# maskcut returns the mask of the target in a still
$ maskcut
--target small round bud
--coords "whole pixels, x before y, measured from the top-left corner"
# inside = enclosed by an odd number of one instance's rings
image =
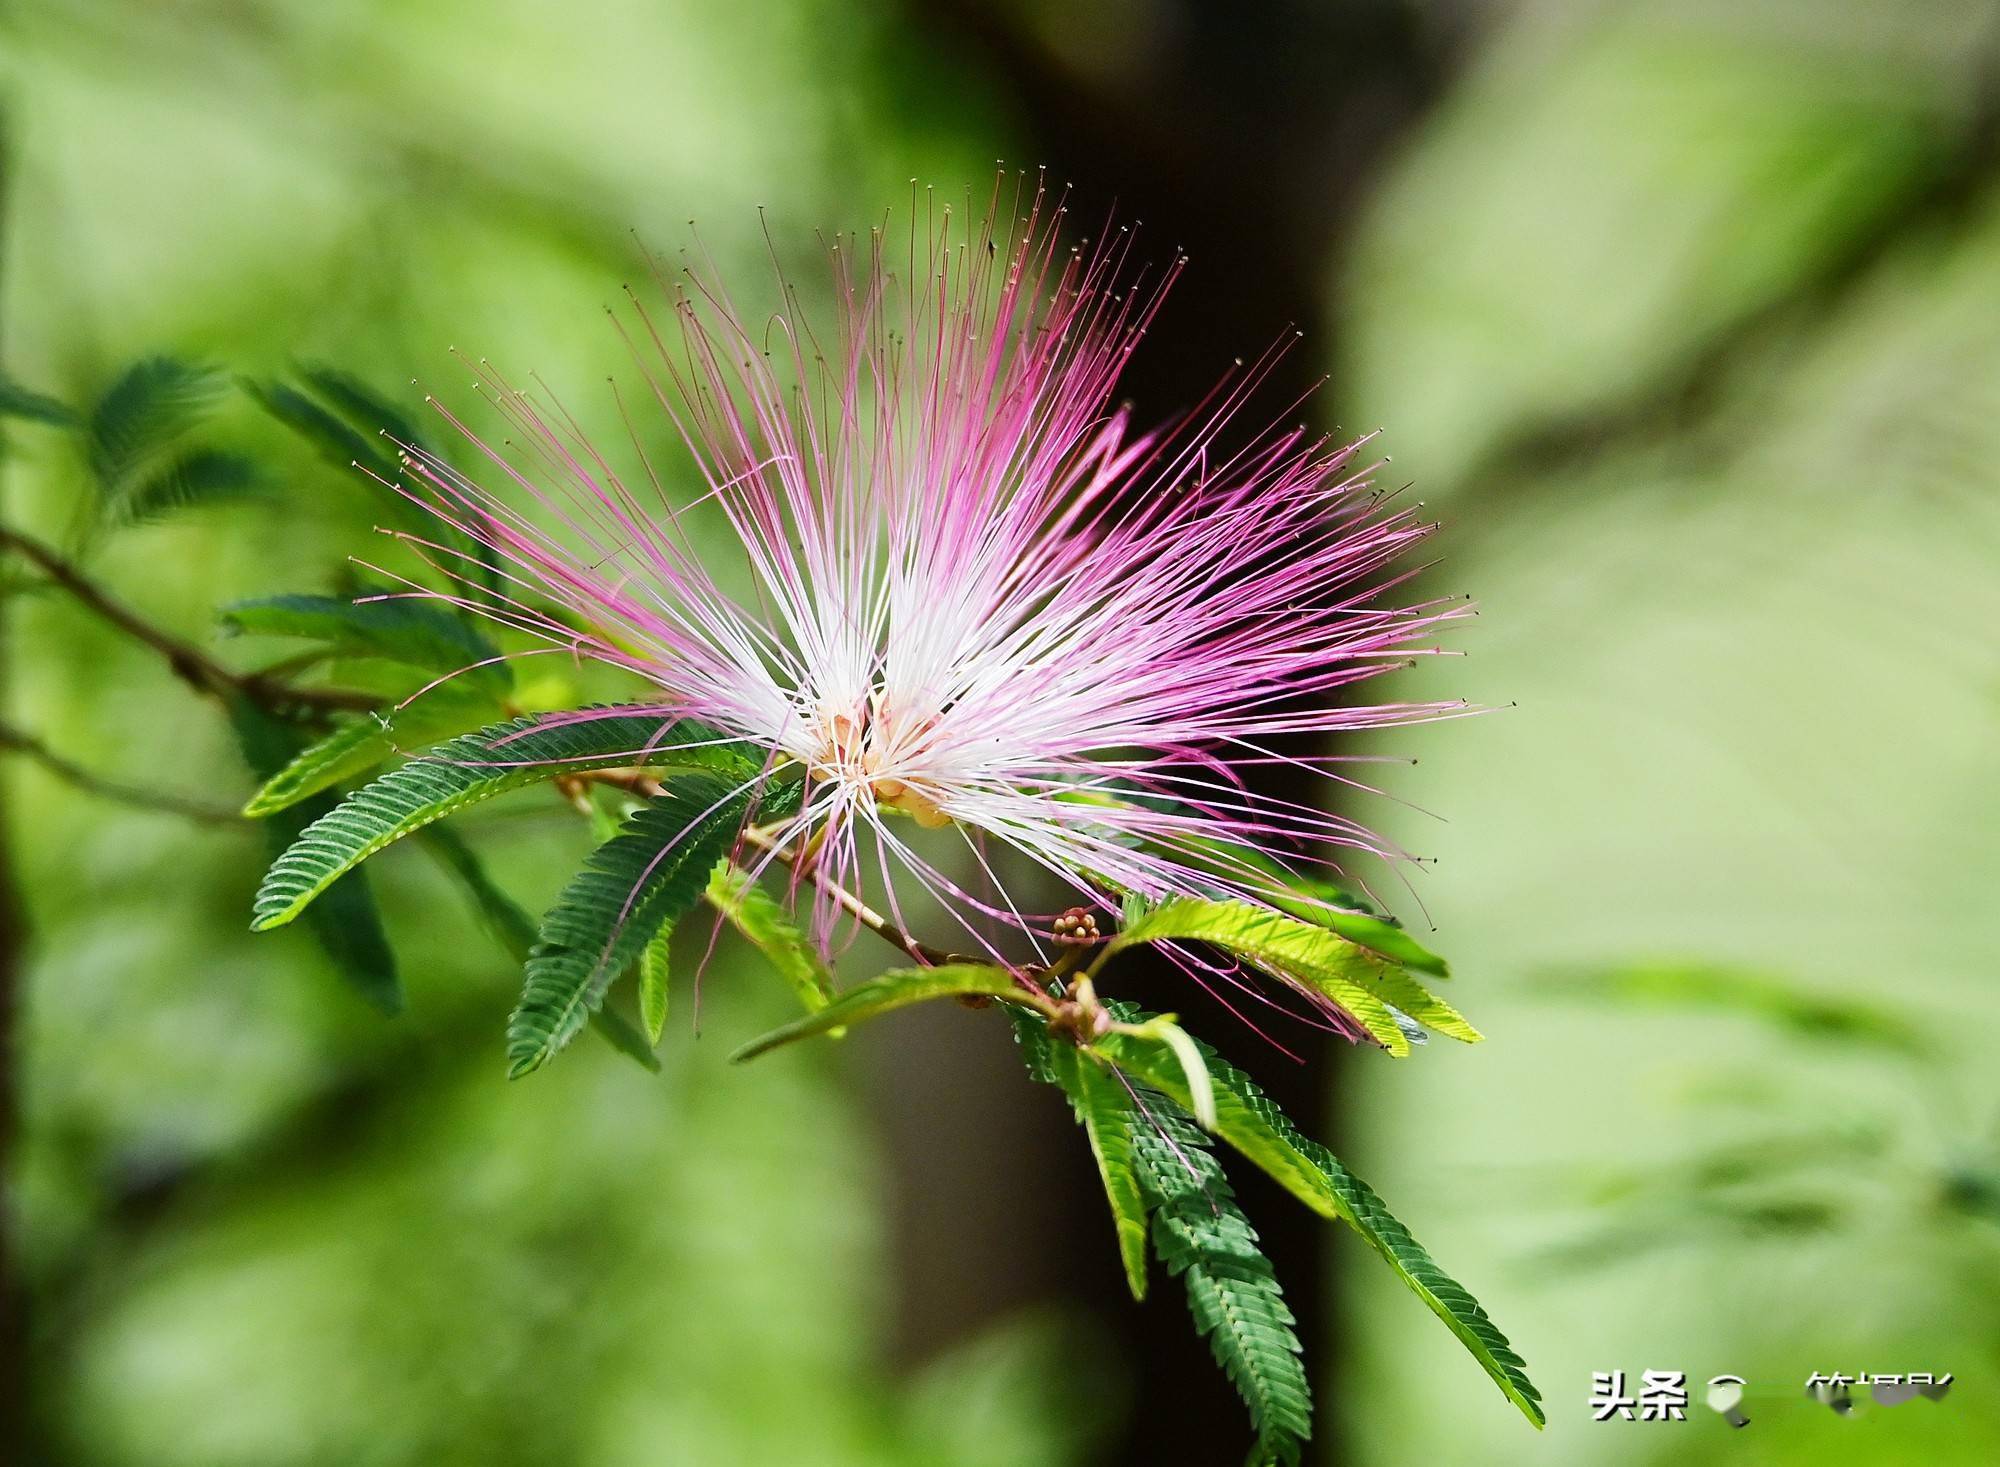
[[[1052,923],[1051,934],[1056,942],[1071,944],[1087,944],[1096,942],[1100,935],[1095,915],[1086,908],[1078,906],[1067,909],[1056,917]]]

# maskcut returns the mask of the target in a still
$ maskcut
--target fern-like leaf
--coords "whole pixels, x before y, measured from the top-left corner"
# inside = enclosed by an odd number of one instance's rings
[[[350,871],[329,878],[322,886],[323,899],[308,915],[307,928],[347,984],[384,1014],[394,1014],[403,1007],[399,970],[364,872]],[[229,714],[245,761],[260,777],[272,775],[299,747],[297,730],[274,719],[244,699],[232,702]],[[282,852],[313,823],[333,816],[335,800],[323,794],[289,808],[265,825],[274,850]]]
[[[1410,1039],[1396,1019],[1396,1011],[1408,1014],[1440,1032],[1470,1043],[1482,1037],[1458,1012],[1372,950],[1356,944],[1321,926],[1243,902],[1174,900],[1148,910],[1122,928],[1105,950],[1106,958],[1140,942],[1196,940],[1216,945],[1335,1003],[1354,1017],[1383,1048],[1397,1058],[1410,1054]]]
[[[431,825],[419,833],[418,839],[456,880],[482,922],[518,965],[527,961],[536,937],[536,925],[531,916],[496,884],[471,848],[449,826]],[[591,1015],[592,1027],[607,1043],[654,1073],[662,1067],[650,1044],[617,1012],[604,1007]]]
[[[1150,1215],[1152,1243],[1171,1273],[1183,1278],[1197,1325],[1250,1411],[1257,1436],[1248,1460],[1251,1467],[1296,1464],[1310,1431],[1311,1401],[1292,1318],[1275,1277],[1200,1130],[1185,1109],[1161,1091],[1140,1085],[1129,1090],[1114,1081],[1093,1108],[1122,1105],[1133,1176],[1139,1187],[1141,1216]],[[1100,1066],[1051,1033],[1038,1013],[1014,1009],[1009,1015],[1030,1076],[1063,1089],[1082,1116],[1072,1085]],[[1112,1006],[1127,1022],[1141,1016],[1127,1005]]]
[[[1509,1399],[1539,1428],[1545,1421],[1538,1392],[1525,1373],[1524,1362],[1475,1299],[1437,1265],[1367,1185],[1351,1173],[1324,1147],[1304,1136],[1273,1102],[1245,1075],[1202,1044],[1217,1106],[1217,1134],[1317,1213],[1350,1224],[1460,1340]],[[1138,1082],[1186,1105],[1190,1099],[1179,1061],[1161,1044],[1115,1032],[1098,1041],[1097,1049]],[[1118,1005],[1120,1017],[1137,1017],[1137,1012]]]
[[[691,723],[671,724],[657,714],[605,708],[593,718],[541,727],[545,720],[530,715],[457,738],[370,783],[308,826],[269,870],[254,902],[252,929],[262,931],[292,921],[330,885],[367,858],[417,829],[499,794],[564,775],[632,764],[712,769],[732,778],[752,778],[760,765],[709,731]]]
[[[262,497],[270,486],[256,464],[242,455],[210,449],[192,449],[173,456],[167,463],[136,478],[128,479],[107,490],[101,505],[101,519],[107,524],[123,526],[157,520],[180,511]]]
[[[1248,1461],[1251,1467],[1296,1467],[1311,1430],[1311,1396],[1292,1315],[1273,1270],[1203,1135],[1175,1105],[1158,1096],[1143,1097],[1148,1112],[1132,1132],[1132,1151],[1152,1218],[1152,1243],[1170,1273],[1182,1279],[1195,1323],[1245,1404],[1257,1433]]]
[[[688,776],[674,783],[671,795],[634,811],[618,835],[597,849],[540,923],[538,941],[528,961],[522,997],[508,1025],[509,1075],[516,1078],[540,1067],[569,1042],[601,1004],[613,979],[639,956],[658,932],[676,921],[700,899],[714,865],[729,852],[751,807],[751,793],[707,776]],[[785,791],[795,801],[797,785]]]
[[[648,1042],[657,1045],[663,1034],[669,1009],[671,971],[670,950],[673,924],[667,923],[660,928],[642,949],[639,961],[639,1009],[642,1027]]]

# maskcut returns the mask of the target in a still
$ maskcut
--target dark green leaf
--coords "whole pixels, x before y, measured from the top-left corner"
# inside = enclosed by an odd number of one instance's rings
[[[1249,1411],[1258,1435],[1248,1459],[1252,1467],[1298,1463],[1311,1430],[1311,1397],[1292,1316],[1271,1265],[1203,1136],[1177,1107],[1157,1096],[1146,1098],[1149,1115],[1131,1130],[1132,1151],[1152,1218],[1153,1245],[1170,1273],[1183,1279],[1194,1321]]]
[[[509,1076],[521,1076],[541,1066],[570,1041],[591,1013],[599,1010],[612,980],[634,961],[660,930],[676,921],[700,899],[712,868],[733,846],[752,804],[752,794],[709,776],[689,775],[675,782],[670,795],[634,811],[618,836],[598,847],[541,922],[537,944],[527,963],[523,995],[508,1025]]]
[[[384,1013],[395,1014],[403,1005],[397,965],[364,873],[350,870],[321,884],[322,898],[308,915],[307,927],[343,978],[365,999]],[[245,761],[256,775],[268,778],[295,752],[302,740],[296,729],[275,720],[246,701],[237,699],[231,706],[231,717]],[[314,822],[331,817],[336,801],[324,794],[293,806],[265,823],[274,852],[282,852]]]
[[[1135,1299],[1144,1299],[1147,1285],[1146,1260],[1147,1212],[1134,1162],[1132,1131],[1137,1119],[1130,1097],[1114,1072],[1068,1043],[1049,1045],[1050,1073],[1069,1099],[1079,1122],[1086,1131],[1106,1194],[1129,1287]]]
[[[329,465],[340,470],[358,466],[393,484],[399,476],[394,446],[372,432],[364,434],[298,390],[281,382],[261,382],[244,379],[241,386],[266,412],[311,444]],[[379,484],[374,487],[387,500],[394,500],[404,515],[422,512]]]
[[[526,962],[535,942],[535,922],[523,908],[498,887],[470,847],[446,825],[427,826],[417,837],[459,882],[470,903],[497,940],[518,965]],[[601,1009],[592,1014],[592,1027],[611,1045],[656,1073],[661,1065],[648,1044],[636,1040],[636,1031],[613,1010]]]
[[[1442,1271],[1370,1189],[1321,1146],[1305,1137],[1249,1078],[1202,1045],[1216,1093],[1218,1135],[1322,1216],[1341,1219],[1360,1233],[1454,1333],[1502,1390],[1538,1428],[1545,1422],[1538,1393],[1526,1375],[1522,1361],[1474,1298]],[[1098,1049],[1139,1082],[1186,1104],[1189,1098],[1179,1064],[1162,1046],[1113,1032],[1098,1042]]]
[[[597,718],[542,727],[543,717],[530,715],[457,738],[369,784],[309,826],[272,867],[257,895],[252,928],[261,931],[290,922],[332,883],[368,857],[415,830],[496,795],[563,775],[644,762],[649,767],[708,768],[734,778],[752,778],[761,765],[711,732],[691,723],[669,724],[656,714],[603,709]]]
[[[416,447],[423,442],[414,423],[400,409],[353,376],[322,364],[305,367],[300,375],[349,422],[366,434],[377,437],[385,431],[396,443]]]
[[[258,497],[269,487],[257,465],[244,456],[216,450],[196,449],[179,453],[163,465],[105,490],[100,513],[105,523],[122,526],[159,519],[179,511]]]
[[[237,602],[222,608],[217,617],[226,632],[318,640],[327,643],[336,655],[381,658],[435,672],[457,672],[483,663],[462,678],[500,694],[512,686],[512,675],[493,644],[461,617],[439,605],[415,597],[351,600],[324,596],[293,594]]]

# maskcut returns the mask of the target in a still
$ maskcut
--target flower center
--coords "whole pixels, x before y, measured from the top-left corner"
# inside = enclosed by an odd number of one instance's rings
[[[908,777],[910,758],[921,750],[925,737],[937,721],[930,717],[914,720],[898,717],[879,688],[865,700],[846,710],[831,710],[823,704],[817,719],[818,748],[811,767],[816,778],[866,786],[878,806],[901,810],[926,828],[938,828],[950,823],[951,818],[927,791]]]

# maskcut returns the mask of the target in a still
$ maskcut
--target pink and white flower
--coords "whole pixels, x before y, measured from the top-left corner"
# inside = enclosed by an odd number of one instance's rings
[[[410,486],[440,517],[498,552],[506,597],[457,599],[557,651],[636,673],[662,718],[692,718],[765,751],[771,775],[801,767],[809,783],[801,810],[765,834],[812,845],[820,871],[894,894],[907,873],[986,943],[997,921],[1048,935],[993,883],[954,880],[919,827],[952,827],[987,876],[992,845],[1010,847],[1094,900],[1109,892],[1263,898],[1270,858],[1300,869],[1350,851],[1394,854],[1364,828],[1319,806],[1337,762],[1301,740],[1459,713],[1462,704],[1349,702],[1350,687],[1437,650],[1431,639],[1465,602],[1395,603],[1410,551],[1432,528],[1372,487],[1360,447],[1289,426],[1229,436],[1284,345],[1226,374],[1206,401],[1168,426],[1141,431],[1113,395],[1183,261],[1154,274],[1131,268],[1132,235],[1117,229],[1087,247],[1064,243],[1065,208],[1037,183],[1002,183],[984,210],[914,207],[910,228],[831,242],[833,319],[815,324],[781,274],[782,304],[754,315],[738,307],[705,261],[668,280],[664,309],[631,300],[625,333],[643,384],[618,407],[665,414],[707,486],[677,504],[637,433],[621,466],[591,445],[545,389],[520,393],[481,363],[477,378],[512,427],[506,444],[485,443],[442,407],[492,466],[483,483],[416,449],[407,456]],[[1282,797],[1244,779],[1251,765],[1278,765],[1295,775]],[[439,562],[455,554],[441,542],[417,542]]]

